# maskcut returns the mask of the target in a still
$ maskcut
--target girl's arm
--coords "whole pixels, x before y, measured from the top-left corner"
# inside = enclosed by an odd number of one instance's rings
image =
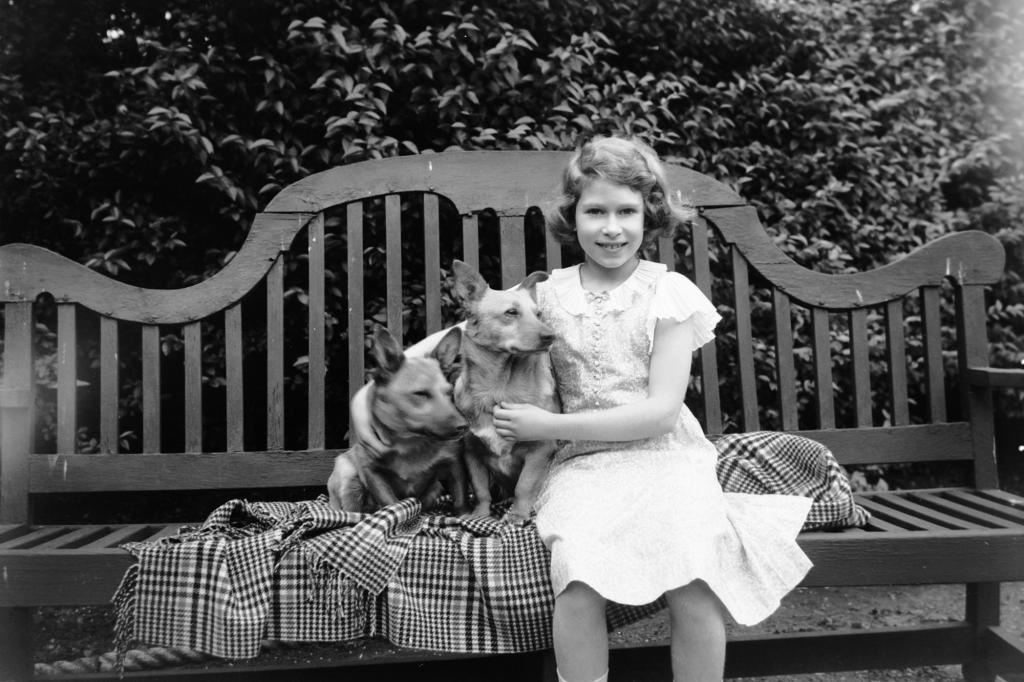
[[[626,441],[663,435],[673,429],[680,413],[687,388],[692,360],[693,325],[688,321],[682,322],[672,319],[660,319],[657,323],[649,369],[648,396],[636,402],[595,412],[556,414],[531,405],[507,404],[494,410],[494,422],[500,436],[517,440],[546,440],[551,439],[578,440]]]

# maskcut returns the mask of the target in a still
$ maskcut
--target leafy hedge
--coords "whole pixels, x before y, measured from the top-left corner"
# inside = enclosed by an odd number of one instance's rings
[[[991,299],[993,365],[1018,367],[1024,359],[1024,120],[1024,11],[1012,0],[849,0],[813,3],[748,0],[506,0],[502,2],[290,0],[171,0],[156,7],[142,0],[39,0],[8,4],[0,28],[3,65],[0,71],[0,240],[40,243],[126,282],[159,287],[184,286],[218,271],[239,247],[252,217],[280,188],[313,172],[362,159],[452,148],[570,149],[595,132],[633,133],[649,141],[664,157],[721,178],[754,204],[781,248],[806,267],[838,273],[875,267],[943,234],[968,228],[988,230],[1006,245],[1009,267]],[[1020,397],[1000,395],[1004,414],[1024,415]]]

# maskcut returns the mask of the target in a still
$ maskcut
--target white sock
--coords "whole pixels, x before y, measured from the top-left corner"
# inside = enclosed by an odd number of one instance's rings
[[[602,675],[593,682],[608,682],[608,672],[606,671],[607,672]],[[556,672],[559,682],[569,682],[561,674],[556,668]]]

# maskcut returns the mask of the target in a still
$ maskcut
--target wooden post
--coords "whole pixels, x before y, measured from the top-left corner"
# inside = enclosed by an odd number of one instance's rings
[[[32,450],[34,423],[33,359],[32,346],[33,311],[31,302],[5,303],[4,367],[0,390],[0,523],[9,524],[27,523],[29,519],[29,457]],[[32,608],[0,608],[0,680],[27,680],[32,674]]]
[[[970,421],[974,456],[974,483],[977,488],[998,488],[998,474],[995,455],[993,412],[993,402],[990,388],[970,386],[967,381],[967,366],[988,366],[987,310],[984,298],[984,287],[980,285],[963,285],[957,287],[958,378],[961,386],[962,419]],[[969,682],[993,682],[996,676],[984,659],[984,638],[989,627],[1000,625],[1000,583],[967,584],[966,601],[966,619],[973,624],[975,632],[975,659],[962,666],[964,677]]]
[[[995,453],[993,407],[992,394],[989,388],[970,385],[967,380],[967,368],[971,366],[989,366],[984,288],[981,284],[957,286],[958,377],[961,388],[962,419],[970,422],[973,443],[974,483],[977,488],[997,488],[999,484]]]
[[[0,682],[30,680],[33,672],[32,620],[34,609],[22,607],[0,607]]]
[[[7,524],[27,523],[29,519],[29,454],[32,449],[32,437],[34,429],[34,397],[32,340],[33,314],[31,301],[5,304],[4,372],[0,386],[0,523]]]

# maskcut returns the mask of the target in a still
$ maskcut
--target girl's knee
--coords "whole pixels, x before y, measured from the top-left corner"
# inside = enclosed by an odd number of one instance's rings
[[[707,584],[701,580],[697,580],[684,586],[668,591],[666,595],[670,613],[673,620],[712,622],[720,622],[724,624],[725,612],[724,607],[718,598]]]
[[[556,598],[556,607],[579,612],[604,612],[606,601],[598,592],[584,583],[575,581],[569,584]]]

